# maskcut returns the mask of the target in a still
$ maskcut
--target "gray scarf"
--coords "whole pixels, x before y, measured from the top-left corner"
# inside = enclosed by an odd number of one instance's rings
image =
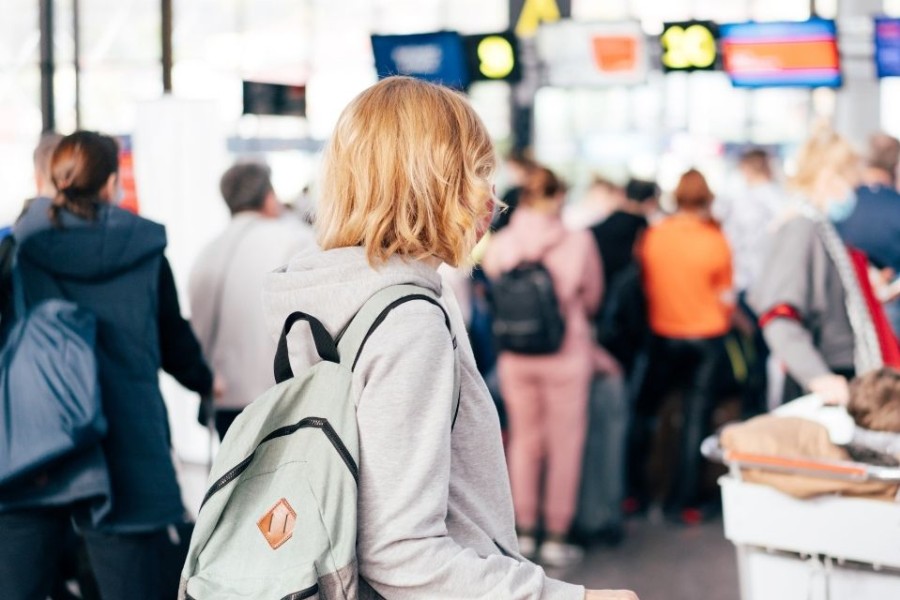
[[[804,209],[804,214],[816,223],[819,236],[823,243],[827,253],[836,266],[845,294],[846,308],[854,335],[855,347],[854,367],[858,376],[883,367],[883,360],[878,336],[847,248],[841,239],[836,229],[823,213],[808,205]]]

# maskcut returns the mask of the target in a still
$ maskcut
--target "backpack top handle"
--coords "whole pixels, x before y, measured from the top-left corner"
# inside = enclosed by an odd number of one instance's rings
[[[294,377],[289,358],[287,338],[294,324],[299,321],[306,321],[310,327],[318,355],[324,361],[340,363],[340,358],[336,344],[322,323],[316,318],[301,312],[294,312],[287,319],[282,330],[279,340],[274,363],[275,379],[279,384]]]

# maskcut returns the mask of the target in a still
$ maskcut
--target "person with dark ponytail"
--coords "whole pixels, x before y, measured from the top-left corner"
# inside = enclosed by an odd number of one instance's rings
[[[95,314],[98,323],[96,350],[103,409],[109,426],[102,448],[111,489],[110,503],[91,502],[80,497],[76,483],[88,476],[83,470],[99,468],[69,459],[14,489],[0,492],[0,598],[11,600],[45,598],[58,567],[60,540],[72,519],[84,536],[103,600],[153,599],[176,596],[180,560],[171,560],[177,572],[165,574],[164,556],[172,546],[169,533],[186,519],[172,458],[167,413],[157,380],[161,368],[190,390],[210,394],[214,381],[189,324],[182,318],[171,268],[164,255],[166,236],[164,227],[114,206],[118,175],[117,144],[113,138],[82,130],[64,138],[52,156],[50,173],[58,194],[53,198],[36,198],[13,229],[18,247],[16,267],[27,308],[52,298],[66,299]]]

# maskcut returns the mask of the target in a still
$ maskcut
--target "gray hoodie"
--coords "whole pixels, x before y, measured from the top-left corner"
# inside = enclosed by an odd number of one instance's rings
[[[582,600],[585,589],[548,578],[541,568],[525,560],[518,554],[511,497],[497,414],[484,382],[478,373],[457,303],[450,293],[443,297],[457,342],[461,373],[461,396],[457,421],[452,430],[455,355],[452,341],[440,309],[426,302],[411,302],[396,308],[367,342],[354,374],[353,393],[357,408],[360,442],[359,524],[357,549],[361,578],[361,598],[548,599]],[[263,294],[269,331],[276,337],[287,315],[299,309],[320,319],[332,335],[338,335],[370,296],[393,284],[415,284],[442,294],[441,277],[425,264],[394,258],[377,270],[369,267],[362,248],[346,248],[327,251],[312,251],[295,256],[285,271],[269,275]],[[298,331],[292,335],[289,346],[295,373],[312,363],[315,356],[311,338]]]

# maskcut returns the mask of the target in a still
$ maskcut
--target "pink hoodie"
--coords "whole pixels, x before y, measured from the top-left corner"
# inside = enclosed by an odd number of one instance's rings
[[[509,225],[492,238],[482,264],[487,277],[494,279],[525,261],[541,261],[550,272],[566,325],[566,333],[562,348],[557,354],[545,356],[516,356],[515,358],[534,363],[536,369],[544,365],[555,370],[582,363],[587,358],[599,367],[602,359],[597,354],[590,323],[599,308],[602,297],[603,278],[599,252],[591,235],[586,231],[567,231],[560,217],[543,213],[520,206],[513,215]]]

